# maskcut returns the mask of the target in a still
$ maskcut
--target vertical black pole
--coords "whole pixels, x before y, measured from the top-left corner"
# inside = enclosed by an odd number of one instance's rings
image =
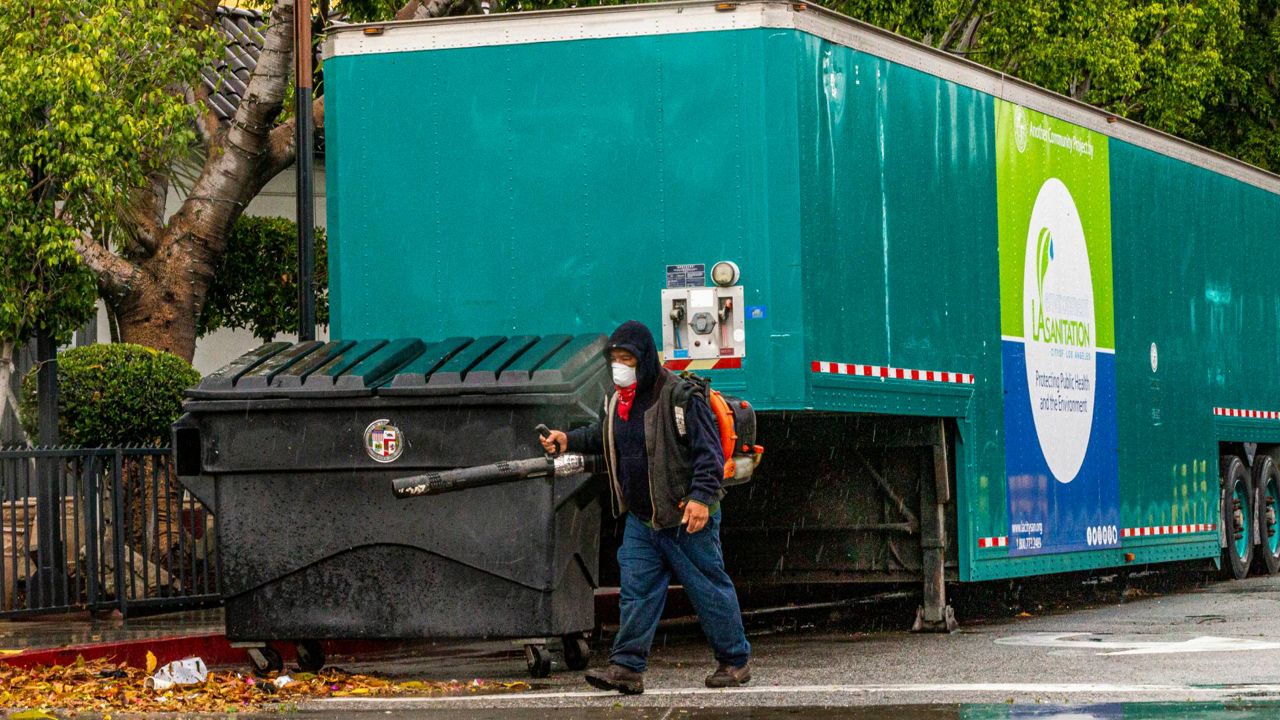
[[[33,589],[31,607],[55,607],[65,604],[65,599],[60,597],[65,587],[58,579],[59,573],[65,573],[61,520],[58,506],[62,501],[62,492],[58,485],[58,456],[38,457],[37,523],[38,529],[37,577]],[[36,337],[38,370],[38,442],[45,447],[53,447],[60,443],[57,410],[58,391],[57,380],[57,346],[52,334],[42,331]]]
[[[312,69],[313,59],[310,0],[295,0],[294,15],[294,44],[296,91],[296,170],[297,174],[296,215],[298,234],[299,341],[309,341],[315,339],[314,244],[314,207],[313,188],[314,134],[312,110]]]

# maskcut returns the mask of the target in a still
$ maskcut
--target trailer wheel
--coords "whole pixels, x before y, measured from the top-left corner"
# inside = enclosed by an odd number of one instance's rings
[[[1222,567],[1223,575],[1228,578],[1241,579],[1247,577],[1253,554],[1254,539],[1251,534],[1253,497],[1250,487],[1249,476],[1241,460],[1234,456],[1223,456],[1220,466],[1223,482],[1221,509],[1221,520],[1225,538]]]
[[[526,645],[525,649],[528,672],[532,678],[545,678],[549,676],[551,672],[552,658],[545,646]]]
[[[1271,456],[1259,455],[1255,460],[1253,483],[1256,489],[1257,527],[1257,550],[1259,570],[1269,575],[1280,573],[1280,470]]]
[[[569,635],[562,638],[563,649],[566,667],[574,672],[584,670],[588,667],[590,655],[590,645],[587,639],[581,635]]]
[[[325,666],[326,658],[320,643],[314,640],[307,640],[296,643],[297,664],[300,671],[313,673],[319,672]]]
[[[261,677],[280,672],[283,668],[283,661],[280,653],[269,645],[258,647],[248,648],[247,654],[253,667],[254,674]]]

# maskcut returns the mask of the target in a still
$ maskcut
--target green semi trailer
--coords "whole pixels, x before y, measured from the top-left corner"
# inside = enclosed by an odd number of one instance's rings
[[[641,319],[661,337],[669,366],[701,371],[723,391],[748,397],[760,412],[765,461],[751,482],[730,492],[724,525],[728,562],[743,582],[924,582],[920,628],[952,627],[944,583],[1199,559],[1219,560],[1236,576],[1280,569],[1277,504],[1280,452],[1280,236],[1280,177],[813,5],[753,0],[745,2],[682,2],[340,27],[329,35],[324,59],[332,331],[335,337],[425,337],[604,332],[625,319]]]

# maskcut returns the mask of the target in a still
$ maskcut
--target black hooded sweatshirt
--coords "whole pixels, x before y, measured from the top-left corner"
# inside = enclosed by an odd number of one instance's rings
[[[644,420],[645,412],[652,406],[657,395],[656,386],[659,381],[676,381],[677,377],[662,368],[653,336],[646,326],[636,321],[628,321],[614,331],[605,350],[606,362],[612,349],[626,350],[637,358],[637,386],[635,398],[627,420],[617,415],[613,417],[618,479],[628,510],[645,522],[652,522],[654,515],[652,504]],[[689,458],[693,469],[686,498],[711,507],[719,500],[724,461],[718,427],[706,399],[696,394],[689,398],[685,411]],[[603,453],[603,438],[600,425],[596,424],[568,432],[569,449],[590,453]]]

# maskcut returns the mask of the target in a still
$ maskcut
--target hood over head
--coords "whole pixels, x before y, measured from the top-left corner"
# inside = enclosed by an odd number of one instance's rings
[[[605,349],[606,360],[609,361],[609,351],[616,349],[626,350],[637,358],[637,392],[647,393],[653,386],[662,371],[653,335],[645,325],[637,321],[631,320],[620,325],[611,335]]]

